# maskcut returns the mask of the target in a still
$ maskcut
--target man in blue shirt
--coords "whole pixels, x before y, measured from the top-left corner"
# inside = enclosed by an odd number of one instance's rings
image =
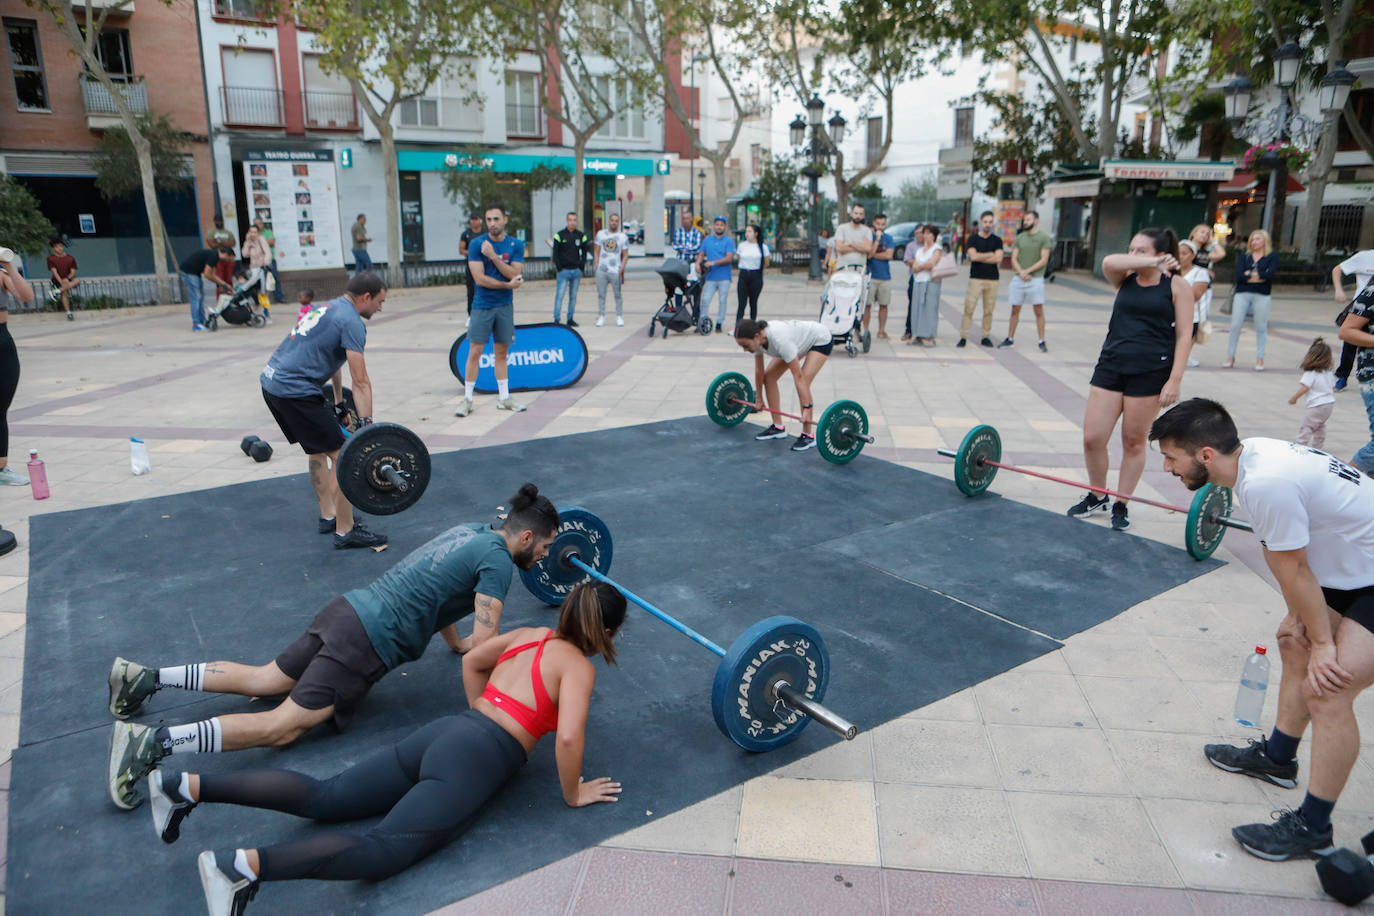
[[[886,326],[887,316],[891,298],[891,284],[890,263],[894,254],[893,248],[894,240],[885,230],[888,219],[886,213],[880,213],[873,219],[873,232],[878,245],[867,263],[867,267],[870,277],[869,297],[865,304],[863,318],[863,327],[866,332],[869,328],[871,317],[871,302],[878,302],[879,339],[887,339]]]
[[[366,333],[364,322],[380,311],[388,293],[379,276],[366,271],[351,278],[342,297],[316,305],[302,316],[270,358],[260,376],[263,398],[289,443],[299,444],[308,458],[309,475],[320,506],[319,534],[333,533],[335,549],[385,546],[387,538],[354,521],[352,507],[338,489],[334,465],[345,438],[338,419],[344,413],[341,368],[348,363],[355,406],[363,424],[372,423],[373,394],[363,355]],[[321,387],[332,382],[333,398],[327,401]]]
[[[694,225],[694,213],[690,210],[684,210],[681,216],[681,225],[675,229],[672,243],[678,258],[690,265],[695,263],[704,236]],[[695,305],[699,310],[701,289],[699,284],[695,292],[696,301]],[[680,308],[682,304],[682,296],[680,292],[675,295],[675,306]]]
[[[727,222],[725,216],[716,216],[713,225],[713,234],[702,241],[698,257],[700,266],[704,273],[703,282],[703,301],[701,309],[703,316],[709,312],[713,296],[719,295],[719,306],[715,329],[718,334],[722,331],[727,309],[727,301],[733,273],[732,263],[735,251],[734,241],[726,235]]]
[[[513,292],[521,286],[525,243],[506,234],[508,212],[502,204],[491,204],[484,209],[486,232],[471,240],[468,249],[468,268],[476,287],[468,333],[469,351],[465,371],[465,398],[456,411],[455,416],[465,417],[471,412],[482,351],[489,339],[494,339],[494,369],[498,384],[498,410],[524,411],[525,407],[509,397],[507,351],[515,336]]]

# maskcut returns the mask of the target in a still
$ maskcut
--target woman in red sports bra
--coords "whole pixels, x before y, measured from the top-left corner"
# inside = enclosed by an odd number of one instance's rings
[[[228,774],[200,775],[159,768],[150,774],[148,795],[156,829],[163,842],[175,842],[184,817],[200,802],[224,803],[276,810],[317,820],[334,822],[385,815],[382,821],[365,833],[329,833],[267,847],[203,851],[197,863],[211,916],[240,914],[264,881],[301,879],[378,880],[396,874],[449,842],[466,828],[482,806],[521,766],[542,735],[558,730],[557,766],[565,802],[573,808],[617,800],[622,787],[607,776],[584,782],[581,776],[586,721],[596,674],[591,658],[598,655],[615,664],[614,638],[626,615],[626,598],[608,584],[585,583],[574,588],[562,605],[557,628],[520,628],[487,640],[463,657],[463,681],[471,708],[458,715],[441,718],[324,782],[289,770],[265,769]]]

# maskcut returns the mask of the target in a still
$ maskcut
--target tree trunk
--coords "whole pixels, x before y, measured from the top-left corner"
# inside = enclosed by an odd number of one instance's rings
[[[174,301],[173,286],[168,264],[166,234],[157,197],[153,168],[150,143],[137,129],[129,129],[128,134],[137,156],[145,208],[149,222],[157,289],[158,303],[169,303]]]
[[[850,184],[844,180],[844,159],[842,151],[835,149],[835,171],[834,178],[836,190],[837,214],[838,219],[843,222],[849,209],[849,198]]]
[[[376,126],[379,132],[382,155],[384,159],[384,176],[385,188],[388,268],[387,275],[388,287],[402,289],[405,285],[403,266],[401,224],[399,205],[399,170],[396,156],[394,132],[389,116],[378,120]]]
[[[1325,130],[1317,145],[1316,153],[1302,176],[1307,189],[1307,201],[1302,207],[1296,229],[1296,240],[1300,257],[1305,261],[1314,261],[1317,254],[1317,240],[1325,190],[1331,170],[1338,141],[1338,127],[1340,120],[1339,114]]]
[[[733,221],[733,214],[729,212],[726,206],[727,197],[725,167],[725,156],[721,155],[711,160],[713,167],[713,176],[714,192],[716,199],[716,213],[722,213],[727,216],[727,225],[731,225]],[[731,227],[737,230],[742,229],[741,225]]]
[[[573,177],[575,200],[574,210],[580,221],[583,217],[585,204],[585,170],[584,165],[586,144],[590,136],[590,132],[583,132],[573,131],[570,125],[565,124],[574,136],[574,164]],[[587,228],[594,237],[595,228],[589,219]]]

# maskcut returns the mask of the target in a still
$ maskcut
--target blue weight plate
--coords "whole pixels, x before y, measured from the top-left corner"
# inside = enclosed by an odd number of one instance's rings
[[[734,641],[717,668],[712,689],[712,709],[716,723],[722,732],[744,750],[756,752],[770,751],[794,740],[810,721],[809,717],[776,705],[769,696],[770,688],[779,678],[786,678],[792,687],[819,703],[823,700],[828,682],[828,653],[820,634],[808,624],[789,616],[774,616],[760,621],[749,628]]]
[[[559,606],[575,585],[587,580],[590,576],[566,559],[575,552],[582,561],[603,574],[607,574],[610,568],[612,555],[612,539],[609,529],[600,518],[588,510],[575,506],[559,507],[560,525],[547,557],[529,569],[520,570],[521,577],[528,590],[537,598],[550,605]]]

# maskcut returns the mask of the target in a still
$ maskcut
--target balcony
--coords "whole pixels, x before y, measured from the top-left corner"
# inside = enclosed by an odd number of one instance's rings
[[[237,86],[221,86],[221,95],[223,123],[229,127],[285,127],[283,96],[279,90]]]
[[[109,10],[108,17],[114,17],[131,15],[135,9],[135,0],[89,0],[90,9],[94,12],[104,10]],[[74,12],[80,14],[84,13],[86,3],[82,0],[78,0],[73,4]]]
[[[107,88],[88,74],[78,74],[83,104],[88,126],[91,130],[102,130],[121,125],[121,119],[115,102]],[[126,105],[136,114],[148,113],[148,105],[145,80],[143,76],[111,74],[112,78]]]
[[[353,93],[307,90],[302,93],[306,127],[310,129],[323,130],[342,130],[355,131],[359,129],[358,107]]]

